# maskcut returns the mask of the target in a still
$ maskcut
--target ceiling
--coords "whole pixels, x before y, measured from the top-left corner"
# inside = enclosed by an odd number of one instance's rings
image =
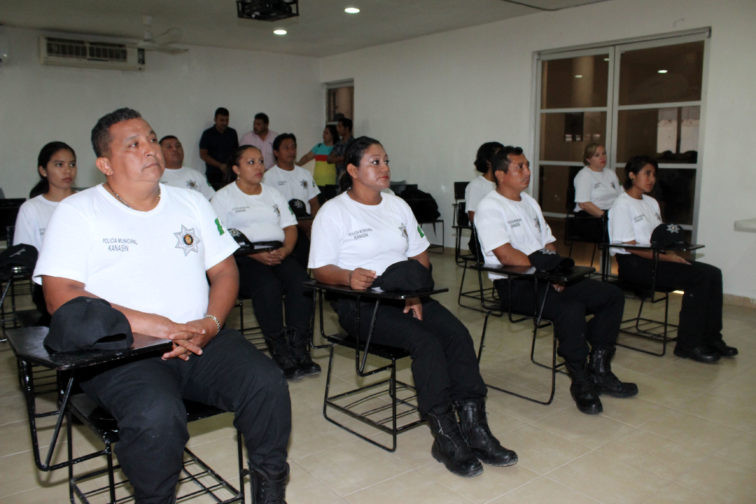
[[[299,0],[300,16],[279,22],[256,21],[236,18],[236,0],[2,0],[0,24],[15,27],[111,37],[140,41],[144,35],[143,16],[152,16],[152,32],[156,37],[172,28],[180,28],[180,46],[195,45],[254,50],[320,57],[362,48],[544,11],[561,9],[607,0]],[[360,7],[361,13],[354,15],[344,14],[345,6]],[[284,27],[289,33],[284,37],[274,36],[272,30],[278,27]]]

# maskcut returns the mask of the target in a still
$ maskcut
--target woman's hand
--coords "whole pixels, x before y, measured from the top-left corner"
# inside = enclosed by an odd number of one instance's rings
[[[348,277],[348,285],[351,289],[358,290],[365,290],[371,286],[376,277],[376,271],[361,268],[357,268],[349,272]]]
[[[420,298],[415,297],[405,299],[405,307],[402,313],[411,313],[413,317],[417,319],[422,321],[422,303]]]
[[[274,266],[280,264],[283,260],[285,256],[278,251],[281,249],[276,249],[276,250],[261,252],[254,254],[250,254],[249,257],[267,266]]]

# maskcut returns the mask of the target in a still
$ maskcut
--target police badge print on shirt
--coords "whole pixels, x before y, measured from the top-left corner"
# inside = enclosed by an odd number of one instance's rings
[[[183,250],[185,257],[191,252],[199,253],[198,247],[200,240],[195,231],[194,228],[188,228],[182,224],[180,232],[175,232],[174,235],[177,239],[175,247]]]

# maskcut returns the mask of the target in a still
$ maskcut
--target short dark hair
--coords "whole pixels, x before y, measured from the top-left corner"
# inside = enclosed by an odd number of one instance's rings
[[[344,164],[347,165],[351,164],[357,166],[359,166],[361,160],[366,150],[372,145],[382,145],[379,141],[373,138],[365,136],[362,136],[350,141],[344,153]],[[348,171],[344,171],[339,181],[339,184],[342,191],[348,190],[352,185],[352,178]]]
[[[500,170],[507,174],[510,162],[508,155],[512,154],[515,155],[521,155],[523,152],[522,148],[517,146],[505,146],[499,151],[495,154],[492,160],[492,167],[494,172]]]
[[[224,107],[219,107],[215,110],[214,117],[215,118],[220,115],[225,116],[229,116],[230,114],[228,109]]]
[[[347,128],[351,131],[353,128],[353,123],[351,119],[345,117],[341,117],[338,121],[343,127]]]
[[[255,113],[254,120],[262,120],[266,125],[269,124],[269,118],[267,114],[262,112],[260,112],[256,114]]]
[[[492,141],[481,144],[476,154],[476,158],[474,162],[474,165],[477,171],[485,174],[492,165],[492,160],[495,154],[504,148],[503,144],[496,141]]]
[[[91,142],[95,153],[98,158],[110,153],[109,149],[112,138],[108,129],[113,125],[123,121],[142,118],[141,114],[135,110],[124,107],[116,110],[101,117],[91,131]]]
[[[282,142],[287,139],[292,139],[296,146],[297,139],[293,133],[281,133],[274,140],[272,146],[274,151],[278,151]]]
[[[163,142],[166,140],[173,139],[178,140],[178,138],[176,136],[172,135],[164,135],[159,141],[159,143],[162,147]]]
[[[632,186],[632,179],[629,177],[630,173],[637,175],[645,165],[649,164],[653,166],[656,173],[658,170],[658,162],[650,156],[642,155],[630,157],[625,166],[625,171],[626,177],[623,185],[626,189],[630,189]]]

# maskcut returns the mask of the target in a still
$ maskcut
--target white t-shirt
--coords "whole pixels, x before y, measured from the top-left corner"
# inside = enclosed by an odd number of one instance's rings
[[[515,201],[505,197],[496,191],[492,191],[481,200],[475,215],[475,226],[484,256],[485,265],[494,266],[502,265],[492,250],[508,243],[514,248],[528,255],[538,250],[543,249],[546,244],[556,241],[549,226],[545,220],[539,205],[533,198],[524,192],[520,193],[521,201]],[[490,279],[504,278],[500,275],[489,274]]]
[[[383,193],[381,202],[377,205],[366,205],[356,202],[345,192],[326,202],[318,212],[313,222],[309,260],[309,268],[314,269],[331,264],[347,270],[353,270],[358,267],[373,270],[380,276],[390,265],[418,255],[428,248],[429,243],[407,203],[397,196]]]
[[[40,284],[42,275],[66,278],[83,283],[86,290],[112,303],[148,313],[156,313],[179,323],[202,318],[206,312],[209,292],[206,271],[230,256],[237,247],[236,242],[221,225],[208,201],[199,193],[160,184],[161,198],[154,210],[142,212],[125,206],[99,185],[71,196],[60,203],[48,226],[46,238],[33,275],[34,281]]]
[[[50,218],[60,202],[49,201],[41,194],[26,201],[20,206],[15,223],[13,239],[13,244],[26,244],[34,246],[39,252],[42,248],[43,240]]]
[[[644,194],[641,199],[635,199],[625,192],[618,197],[610,209],[608,222],[610,242],[627,242],[634,241],[639,245],[650,245],[651,234],[656,227],[662,223],[659,204],[653,197]],[[623,249],[612,247],[610,251],[612,255],[630,253]]]
[[[160,182],[171,186],[192,189],[198,191],[204,195],[208,200],[212,198],[215,193],[214,189],[210,185],[207,181],[206,177],[198,171],[194,169],[186,167],[182,167],[177,169],[166,168]]]
[[[476,212],[479,204],[483,197],[493,190],[495,189],[495,183],[486,179],[483,175],[480,175],[468,183],[465,189],[465,208],[467,212]]]
[[[263,182],[279,191],[287,201],[294,199],[298,199],[304,202],[308,214],[311,214],[311,208],[309,200],[318,195],[320,192],[310,172],[302,167],[295,165],[293,170],[283,170],[277,164],[265,172]]]
[[[297,221],[286,200],[277,190],[265,184],[261,184],[261,193],[256,195],[249,195],[240,190],[236,183],[231,183],[220,189],[211,200],[211,204],[225,228],[238,228],[251,242],[270,241],[284,241],[284,233],[283,228],[296,225]]]
[[[576,205],[574,209],[575,213],[581,211],[578,203],[592,202],[599,208],[603,210],[608,210],[612,205],[615,200],[623,191],[615,171],[605,167],[601,172],[596,172],[585,166],[575,177],[574,181]]]

